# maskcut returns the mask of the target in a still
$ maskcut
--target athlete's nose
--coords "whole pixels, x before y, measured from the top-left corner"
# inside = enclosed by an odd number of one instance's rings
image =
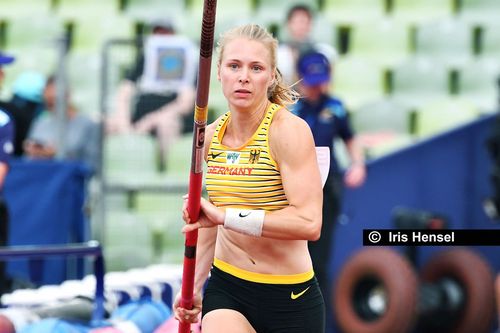
[[[249,81],[248,77],[248,73],[247,69],[243,69],[241,72],[241,74],[239,80],[240,83],[248,83]]]

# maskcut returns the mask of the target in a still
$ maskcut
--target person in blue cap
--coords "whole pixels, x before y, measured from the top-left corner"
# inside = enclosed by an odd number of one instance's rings
[[[329,174],[323,190],[323,219],[321,236],[318,241],[308,243],[309,250],[313,261],[314,270],[324,297],[327,313],[331,313],[330,301],[331,297],[330,290],[330,282],[328,278],[328,265],[330,261],[331,244],[334,228],[341,209],[341,195],[343,186],[354,187],[361,186],[365,180],[366,170],[362,149],[356,144],[354,132],[350,125],[347,112],[341,100],[330,94],[329,89],[332,77],[332,71],[330,62],[323,53],[312,50],[300,55],[297,64],[297,72],[299,76],[298,89],[302,97],[293,107],[292,111],[307,122],[312,131],[316,147],[323,146],[329,147],[331,153]],[[338,138],[344,142],[351,164],[345,172],[341,169],[334,150],[334,143]]]
[[[31,125],[35,119],[44,109],[43,92],[46,80],[45,76],[37,71],[29,70],[22,73],[16,77],[12,85],[12,96],[8,102],[4,103],[4,106],[9,112],[15,127],[14,146],[14,156],[19,157],[24,154],[23,143],[27,137]]]
[[[0,105],[0,246],[3,246],[7,245],[8,235],[8,208],[3,196],[3,189],[4,181],[9,169],[9,161],[13,151],[13,147],[14,127],[8,111]],[[6,276],[4,262],[0,262],[0,295],[10,289],[10,284],[9,280]],[[4,78],[3,66],[10,64],[14,61],[14,57],[5,54],[0,51],[0,89]]]

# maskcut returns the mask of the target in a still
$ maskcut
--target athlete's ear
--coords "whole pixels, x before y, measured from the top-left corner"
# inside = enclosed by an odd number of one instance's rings
[[[220,63],[218,63],[217,66],[217,79],[220,83],[221,80],[220,73]]]
[[[271,76],[269,83],[269,87],[272,91],[273,90],[277,83],[277,70],[276,67],[274,71],[272,71]]]
[[[271,77],[271,81],[270,85],[272,86],[276,84],[277,83],[278,71],[277,67],[275,67],[275,68],[272,72]]]

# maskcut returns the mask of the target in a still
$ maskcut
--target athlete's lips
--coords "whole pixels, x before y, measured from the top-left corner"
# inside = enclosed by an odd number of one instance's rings
[[[250,94],[251,92],[251,91],[244,89],[239,89],[235,90],[235,93],[239,93]]]
[[[236,98],[246,99],[250,97],[252,93],[251,92],[251,91],[244,89],[236,89],[234,92],[235,99]]]

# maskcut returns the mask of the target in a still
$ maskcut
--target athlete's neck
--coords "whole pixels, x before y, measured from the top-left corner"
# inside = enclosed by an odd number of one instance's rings
[[[257,107],[252,110],[244,111],[237,110],[231,111],[231,117],[227,126],[225,136],[228,136],[236,141],[234,142],[241,145],[250,139],[258,128],[266,114],[270,102],[267,100]]]

